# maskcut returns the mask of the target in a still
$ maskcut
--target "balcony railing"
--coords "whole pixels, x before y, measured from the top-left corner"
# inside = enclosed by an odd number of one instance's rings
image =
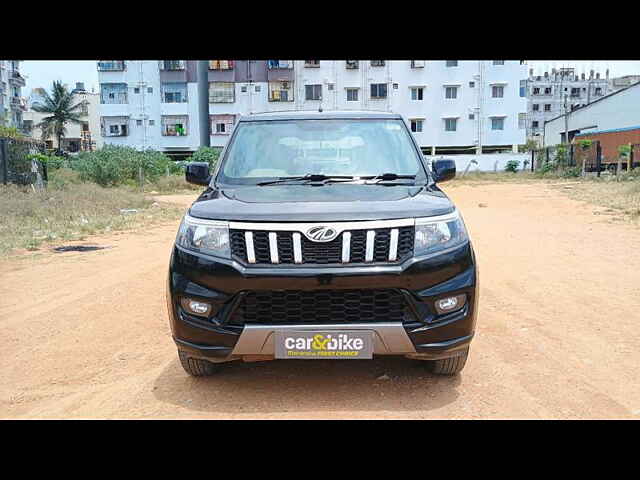
[[[125,61],[101,61],[97,63],[98,67],[98,71],[125,71]]]
[[[26,84],[25,78],[21,76],[19,72],[14,70],[9,77],[9,80],[18,85],[23,86]]]
[[[269,70],[278,69],[292,69],[293,67],[293,60],[267,60],[267,66]]]
[[[179,60],[173,60],[169,61],[160,61],[160,68],[161,70],[170,71],[177,71],[184,70],[185,68],[185,61]]]

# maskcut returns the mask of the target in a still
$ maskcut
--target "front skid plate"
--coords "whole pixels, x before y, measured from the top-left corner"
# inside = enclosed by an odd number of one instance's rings
[[[365,330],[373,332],[373,353],[380,355],[393,355],[415,353],[416,351],[401,322],[390,322],[386,323],[327,324],[281,325],[268,325],[246,324],[232,352],[231,356],[254,355],[275,355],[275,331],[298,331],[302,330],[335,331],[342,331]]]

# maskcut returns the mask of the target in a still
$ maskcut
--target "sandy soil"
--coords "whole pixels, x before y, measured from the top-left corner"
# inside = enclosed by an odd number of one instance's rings
[[[370,361],[232,363],[219,376],[194,380],[180,367],[171,338],[164,301],[164,284],[170,250],[178,224],[155,227],[152,231],[95,237],[84,243],[108,245],[109,249],[86,253],[43,253],[0,262],[0,418],[635,418],[640,420],[640,229],[593,212],[598,209],[566,198],[559,189],[539,184],[504,184],[468,186],[454,184],[448,191],[462,211],[470,231],[480,264],[481,286],[478,328],[466,369],[456,378],[440,378],[427,373],[422,363],[399,358],[380,358]],[[194,196],[174,196],[172,200],[187,205]],[[389,380],[377,379],[385,373]]]

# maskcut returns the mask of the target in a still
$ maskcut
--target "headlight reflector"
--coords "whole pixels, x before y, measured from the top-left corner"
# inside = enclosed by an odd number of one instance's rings
[[[438,217],[434,217],[416,218],[414,255],[419,256],[433,253],[457,246],[463,244],[468,238],[466,228],[457,209],[454,213]]]
[[[184,248],[202,253],[230,259],[229,230],[227,222],[200,219],[192,217],[187,214],[184,217],[179,229],[176,240],[176,244]]]

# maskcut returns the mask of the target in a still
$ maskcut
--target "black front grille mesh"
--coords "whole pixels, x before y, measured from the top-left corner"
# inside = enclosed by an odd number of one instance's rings
[[[374,251],[373,263],[400,263],[413,255],[414,233],[414,226],[399,227],[397,258],[394,262],[388,262],[391,233],[391,228],[375,229]],[[319,265],[342,264],[342,254],[343,232],[335,239],[329,242],[314,242],[309,240],[301,233],[302,263]],[[351,234],[350,255],[350,263],[365,263],[367,230],[352,230]],[[253,231],[253,241],[256,260],[256,264],[272,264],[270,253],[268,231]],[[279,262],[281,264],[294,264],[293,241],[293,232],[276,231]],[[231,251],[234,258],[244,263],[248,262],[245,238],[245,230],[232,230],[230,232]]]
[[[245,294],[227,323],[234,325],[242,325],[246,323],[269,324],[313,324],[375,322],[402,322],[408,314],[406,301],[400,291],[392,289],[370,290],[335,290],[301,291],[280,290],[274,291],[252,291]]]

